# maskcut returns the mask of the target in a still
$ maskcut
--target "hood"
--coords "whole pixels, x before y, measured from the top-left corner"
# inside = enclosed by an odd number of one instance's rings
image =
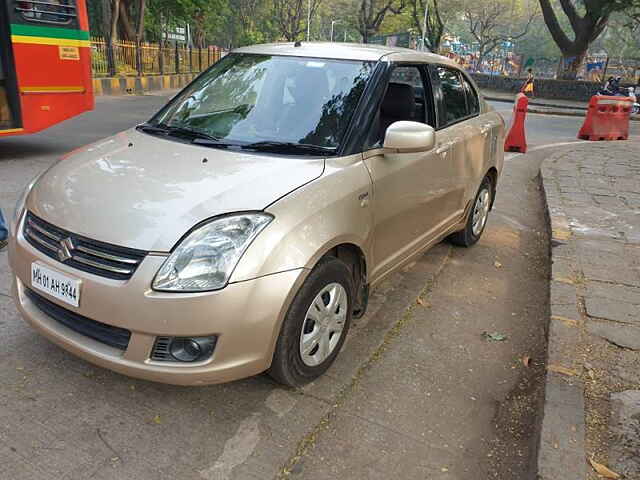
[[[260,210],[299,187],[321,176],[325,160],[250,153],[217,149],[181,143],[130,130],[72,152],[54,165],[39,179],[29,195],[27,206],[34,214],[50,223],[73,233],[116,245],[150,251],[169,251],[183,235],[197,223],[217,215],[239,211]]]

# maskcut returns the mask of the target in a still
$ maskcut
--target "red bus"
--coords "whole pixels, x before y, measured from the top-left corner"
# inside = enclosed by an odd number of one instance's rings
[[[91,75],[89,29],[86,0],[0,0],[0,137],[32,133],[39,131],[84,112],[93,109],[94,103]]]

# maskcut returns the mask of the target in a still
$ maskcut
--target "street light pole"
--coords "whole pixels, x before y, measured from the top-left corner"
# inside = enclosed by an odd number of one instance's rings
[[[307,32],[307,40],[309,43],[310,39],[310,35],[311,19],[311,0],[308,0],[308,5]]]
[[[427,19],[428,17],[428,0],[425,0],[425,10],[423,24],[423,31],[421,49],[423,51],[425,50],[426,42]]]
[[[334,26],[336,23],[340,23],[340,20],[333,20],[331,23],[330,40],[332,42],[333,42],[334,34]]]

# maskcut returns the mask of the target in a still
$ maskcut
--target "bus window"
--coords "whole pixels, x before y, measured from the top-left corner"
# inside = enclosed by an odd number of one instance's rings
[[[15,10],[21,15],[22,19],[31,22],[65,25],[74,23],[77,17],[75,0],[36,0],[28,1],[16,0]]]

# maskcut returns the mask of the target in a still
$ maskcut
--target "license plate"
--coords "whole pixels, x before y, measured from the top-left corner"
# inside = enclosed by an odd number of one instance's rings
[[[31,268],[31,283],[32,287],[51,296],[68,304],[78,307],[80,299],[80,287],[81,281],[67,276],[38,263],[32,263]]]

